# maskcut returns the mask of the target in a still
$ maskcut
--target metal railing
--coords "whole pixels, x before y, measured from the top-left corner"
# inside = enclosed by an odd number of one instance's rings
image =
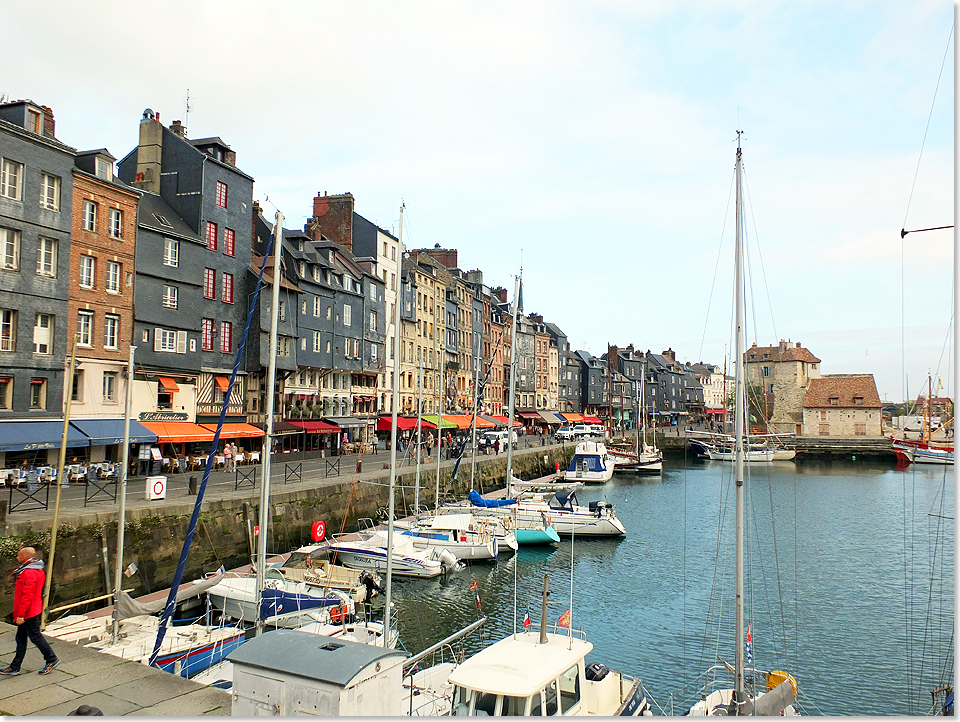
[[[247,486],[254,489],[256,486],[259,466],[250,466],[246,467],[237,467],[235,474],[235,491]]]
[[[284,482],[285,484],[291,481],[300,482],[302,481],[302,462],[294,464],[284,464]]]
[[[9,488],[8,514],[16,511],[25,506],[24,511],[40,509],[47,510],[49,506],[49,494],[50,486],[46,484],[41,485],[35,477],[29,477],[25,487],[11,484]]]
[[[85,485],[84,496],[84,507],[89,503],[107,501],[111,502],[116,501],[118,490],[117,478],[112,479],[94,480],[88,479]]]

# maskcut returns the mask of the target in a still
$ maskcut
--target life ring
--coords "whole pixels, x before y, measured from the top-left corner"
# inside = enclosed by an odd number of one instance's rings
[[[316,542],[322,541],[325,535],[325,523],[320,520],[314,522],[311,528],[311,538]]]
[[[344,605],[336,607],[331,607],[330,612],[330,618],[333,623],[340,623],[345,617],[347,612],[345,603]]]

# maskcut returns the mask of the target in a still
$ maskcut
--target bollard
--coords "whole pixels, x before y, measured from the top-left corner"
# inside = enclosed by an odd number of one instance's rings
[[[0,524],[5,524],[8,507],[8,500],[0,500]]]
[[[361,459],[358,458],[357,463],[356,470],[358,474],[362,471],[362,464]]]
[[[190,476],[189,481],[188,495],[198,495],[198,480],[196,476]]]

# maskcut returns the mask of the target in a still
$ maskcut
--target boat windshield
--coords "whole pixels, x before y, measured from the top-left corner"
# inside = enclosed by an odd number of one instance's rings
[[[287,560],[283,563],[282,568],[308,569],[316,566],[320,566],[320,562],[329,561],[330,552],[328,548],[323,547],[307,552],[296,551],[292,552]]]
[[[455,716],[524,716],[529,714],[531,698],[502,695],[477,691],[462,687],[456,686],[454,690],[452,710],[451,714]],[[539,704],[540,698],[539,693],[533,697]]]

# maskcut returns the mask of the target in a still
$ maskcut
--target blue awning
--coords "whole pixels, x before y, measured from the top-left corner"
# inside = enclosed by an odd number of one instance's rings
[[[90,446],[123,444],[125,419],[77,419],[70,422],[71,426],[75,427],[90,439]],[[136,420],[130,419],[130,443],[155,443],[158,439],[157,435]]]
[[[0,422],[0,451],[38,450],[56,448],[61,446],[63,427],[63,421],[52,420],[50,421],[20,421]],[[89,438],[78,429],[68,426],[67,448],[87,447],[91,444]]]

